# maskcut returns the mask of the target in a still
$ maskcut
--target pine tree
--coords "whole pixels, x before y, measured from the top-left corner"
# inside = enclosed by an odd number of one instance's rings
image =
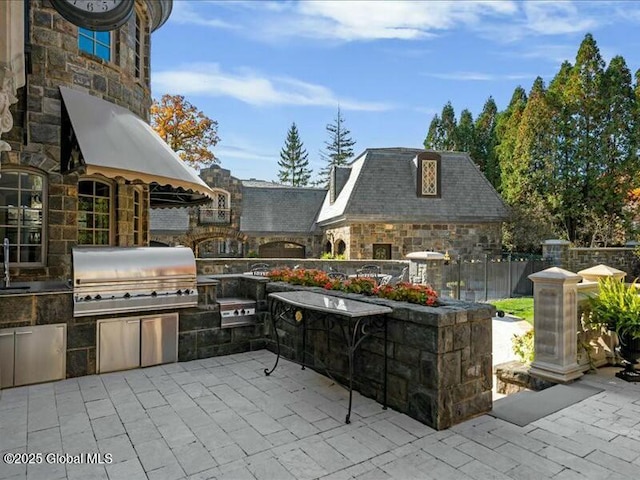
[[[280,182],[294,186],[304,186],[308,185],[311,174],[309,167],[308,155],[306,151],[303,147],[303,143],[300,139],[297,127],[294,121],[288,131],[284,146],[280,153],[280,160],[278,163],[280,169],[278,174]]]
[[[340,108],[338,108],[337,115],[333,123],[327,124],[326,129],[329,135],[329,141],[325,141],[326,150],[320,153],[321,158],[327,162],[327,166],[320,170],[318,184],[328,185],[331,168],[335,166],[341,166],[347,164],[348,160],[354,156],[353,147],[356,142],[352,140],[350,131],[344,125],[344,119],[341,114]]]

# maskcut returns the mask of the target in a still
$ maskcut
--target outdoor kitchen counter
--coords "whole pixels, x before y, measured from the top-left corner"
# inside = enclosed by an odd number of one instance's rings
[[[63,281],[32,281],[30,282],[12,282],[9,287],[0,287],[0,296],[13,296],[18,295],[22,296],[33,295],[39,295],[53,293],[71,293],[72,290],[68,283]]]

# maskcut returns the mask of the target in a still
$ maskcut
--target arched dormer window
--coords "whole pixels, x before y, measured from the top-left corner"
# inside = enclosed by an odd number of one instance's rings
[[[106,181],[94,179],[83,179],[78,182],[78,244],[83,245],[109,245],[112,243],[113,231],[112,227],[113,221],[113,188],[111,184]]]
[[[213,202],[204,207],[200,207],[199,214],[199,219],[200,223],[231,223],[230,193],[220,189],[213,189],[214,193]]]
[[[44,238],[46,230],[45,203],[47,198],[46,183],[46,176],[33,171],[3,167],[0,179],[0,245],[5,238],[9,238],[9,263],[18,266],[43,266],[45,262],[45,249],[46,242]],[[0,247],[0,263],[4,262],[4,249]]]

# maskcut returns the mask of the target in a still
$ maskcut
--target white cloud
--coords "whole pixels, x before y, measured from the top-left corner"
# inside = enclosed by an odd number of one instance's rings
[[[173,4],[170,20],[172,22],[183,24],[199,25],[222,29],[234,30],[239,28],[239,26],[217,18],[206,17],[195,11],[192,3],[184,1],[175,1]]]
[[[531,79],[535,78],[535,75],[529,74],[490,74],[479,72],[475,72],[459,71],[461,72],[439,73],[423,73],[424,76],[446,80],[463,81],[493,81],[510,80]]]
[[[316,0],[277,2],[263,1],[211,1],[205,2],[174,2],[173,21],[235,30],[268,42],[286,38],[303,38],[345,41],[362,41],[384,39],[420,40],[449,31],[460,29],[491,35],[496,41],[511,41],[532,35],[556,35],[583,32],[596,27],[612,15],[620,16],[620,7],[610,2],[587,2],[536,0],[523,1],[507,0],[374,1]],[[211,10],[202,6],[215,5]],[[216,11],[215,17],[210,16],[210,11]]]
[[[218,97],[222,96],[231,97],[248,104],[256,106],[269,106],[284,105],[330,107],[335,108],[338,104],[343,110],[383,111],[395,108],[392,104],[381,102],[367,102],[340,96],[324,86],[310,83],[288,77],[266,77],[247,69],[236,73],[223,72],[217,64],[196,64],[172,70],[154,72],[152,81],[154,91],[168,91],[187,95],[192,94]]]
[[[526,23],[529,30],[538,34],[549,34],[554,35],[587,31],[597,25],[597,20],[588,16],[583,16],[576,6],[572,2],[544,1],[537,0],[535,1],[529,1],[524,4],[524,12],[526,16]]]

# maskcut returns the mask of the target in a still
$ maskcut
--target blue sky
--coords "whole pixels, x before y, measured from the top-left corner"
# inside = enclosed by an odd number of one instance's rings
[[[607,64],[614,55],[623,55],[632,73],[640,68],[640,1],[431,1],[239,1],[175,0],[171,19],[152,36],[152,91],[155,98],[165,93],[181,94],[219,124],[220,143],[212,149],[223,168],[230,169],[235,178],[277,180],[279,154],[291,123],[296,122],[315,174],[324,164],[319,155],[329,137],[324,127],[334,119],[339,105],[355,144],[356,155],[368,147],[421,147],[432,118],[450,100],[457,115],[467,107],[476,119],[489,95],[493,96],[500,110],[506,107],[516,85],[528,91],[537,75],[550,82],[563,60],[573,61],[585,33],[592,33]]]

